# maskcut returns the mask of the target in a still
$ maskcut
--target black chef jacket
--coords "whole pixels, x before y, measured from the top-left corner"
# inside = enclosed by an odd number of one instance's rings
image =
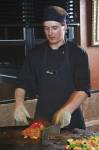
[[[88,62],[88,57],[86,52],[82,49],[71,42],[67,42],[56,50],[52,50],[49,46],[47,42],[45,42],[41,44],[36,46],[35,47],[32,51],[27,54],[25,62],[21,72],[19,76],[19,82],[20,80],[18,87],[23,88],[28,92],[30,92],[30,90],[33,95],[38,95],[38,101],[36,113],[36,118],[40,118],[51,121],[50,120],[54,113],[64,104],[71,94],[75,91],[85,91],[89,96],[90,94],[90,90],[89,92],[90,86],[90,74]],[[85,128],[84,121],[80,108],[79,108],[75,110],[75,111],[72,115],[71,123],[70,124],[68,128],[72,129],[73,128]]]

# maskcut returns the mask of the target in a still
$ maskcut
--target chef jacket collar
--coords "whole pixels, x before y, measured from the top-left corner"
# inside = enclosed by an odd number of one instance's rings
[[[59,48],[55,49],[52,49],[48,43],[47,41],[48,48],[54,52],[59,51],[57,52],[62,51],[63,51],[65,46],[66,46],[67,42],[66,40],[64,43],[65,44],[62,44]]]

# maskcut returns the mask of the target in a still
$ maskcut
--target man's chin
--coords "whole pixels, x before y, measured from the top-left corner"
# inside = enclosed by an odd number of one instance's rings
[[[49,40],[49,43],[52,44],[57,44],[58,42],[54,40]]]

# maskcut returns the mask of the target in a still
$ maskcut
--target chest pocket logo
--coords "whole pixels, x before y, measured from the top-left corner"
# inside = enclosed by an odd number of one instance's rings
[[[52,70],[47,70],[44,72],[48,75],[52,75],[56,74],[56,72]]]

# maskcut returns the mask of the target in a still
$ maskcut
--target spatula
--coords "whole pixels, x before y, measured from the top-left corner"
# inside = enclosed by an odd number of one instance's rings
[[[47,127],[42,131],[42,140],[47,140],[49,136],[49,135],[56,134],[60,134],[60,126],[58,125],[51,125]]]

